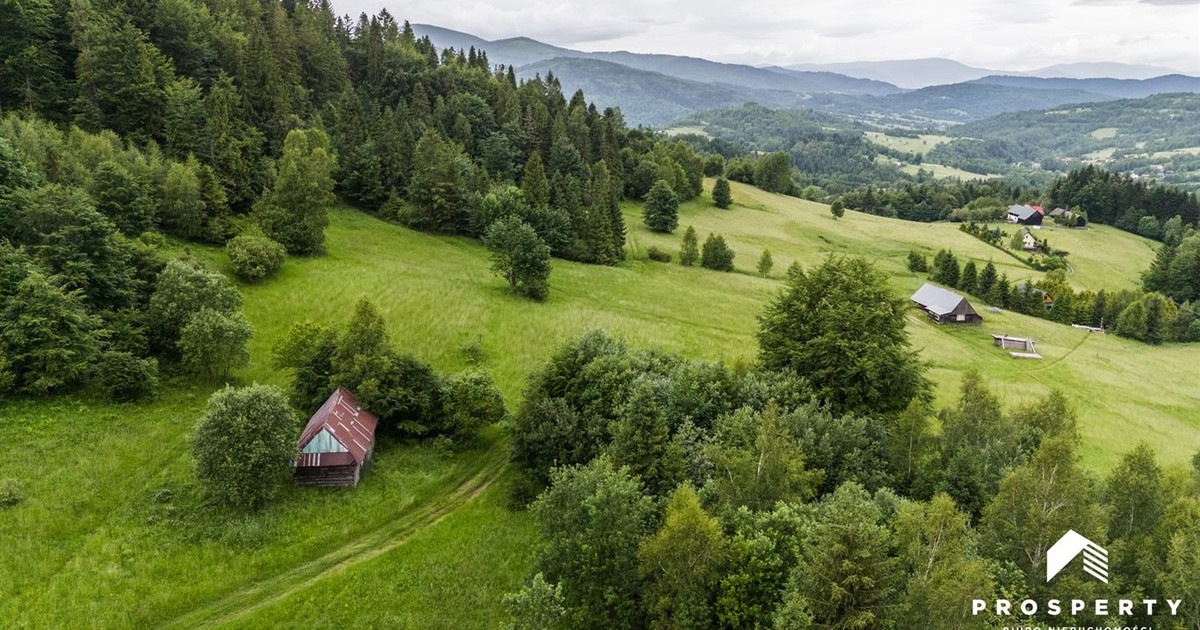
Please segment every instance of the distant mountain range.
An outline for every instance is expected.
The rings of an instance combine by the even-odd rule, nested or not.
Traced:
[[[917,89],[931,86],[971,81],[994,75],[1076,79],[1101,78],[1128,79],[1147,79],[1175,73],[1171,68],[1110,62],[1089,62],[1054,65],[1028,72],[988,69],[969,66],[956,61],[942,58],[927,58],[923,59],[819,64],[791,64],[786,68],[807,71],[823,71],[840,73],[849,76],[884,81],[906,89]]]
[[[805,107],[887,126],[942,127],[976,120],[1003,113],[1172,92],[1200,92],[1200,79],[1176,74],[1146,78],[1141,75],[1167,70],[1159,68],[1108,63],[1055,65],[1037,72],[1084,75],[1095,71],[1136,78],[1087,78],[1026,76],[975,68],[948,59],[932,59],[836,64],[757,67],[676,55],[577,51],[522,37],[490,41],[465,33],[419,23],[412,26],[418,36],[428,36],[437,47],[485,50],[491,63],[513,66],[522,79],[554,73],[568,94],[581,88],[598,107],[618,106],[629,123],[662,126],[696,112],[750,102],[777,107]]]

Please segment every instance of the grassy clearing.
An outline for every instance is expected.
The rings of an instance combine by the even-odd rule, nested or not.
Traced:
[[[472,502],[461,501],[463,483],[496,465],[497,430],[471,451],[448,456],[418,445],[381,444],[374,467],[356,491],[331,491],[291,488],[266,512],[248,519],[206,509],[193,480],[188,437],[212,387],[173,382],[156,402],[135,406],[98,404],[84,397],[0,403],[0,477],[15,477],[24,485],[25,502],[0,514],[0,619],[13,628],[195,627],[213,622],[248,627],[301,625],[329,612],[367,627],[495,628],[500,594],[515,588],[525,571],[532,530],[526,516],[503,510],[501,489],[493,486]],[[652,234],[641,225],[638,205],[626,205],[630,259],[613,269],[555,261],[550,299],[542,305],[511,296],[489,270],[487,252],[473,239],[418,234],[347,208],[333,212],[325,257],[289,260],[278,278],[244,288],[247,315],[255,328],[251,364],[237,378],[283,385],[286,377],[270,369],[269,348],[292,322],[302,318],[342,325],[359,295],[371,295],[390,323],[394,344],[447,372],[467,367],[459,347],[478,338],[487,355],[483,366],[494,373],[510,402],[518,400],[526,373],[543,362],[558,344],[588,328],[604,328],[638,346],[652,346],[698,359],[750,360],[756,355],[755,318],[792,261],[812,266],[831,252],[866,256],[892,275],[897,293],[911,292],[924,280],[904,270],[904,257],[913,246],[930,254],[943,246],[982,263],[992,258],[1014,282],[1035,275],[1017,261],[946,224],[909,223],[850,212],[836,221],[825,206],[733,184],[735,206],[722,212],[704,198],[681,207],[681,226],[722,233],[737,254],[738,274],[646,262],[644,252],[651,244],[676,252],[681,236]],[[1008,402],[1026,401],[1059,386],[1080,410],[1085,462],[1104,471],[1139,438],[1151,442],[1167,461],[1184,462],[1200,445],[1200,394],[1194,385],[1195,346],[1150,347],[1014,314],[986,314],[983,327],[938,328],[913,312],[910,330],[936,381],[940,404],[952,401],[964,370],[975,365]],[[1091,289],[1132,287],[1154,253],[1143,239],[1106,228],[1085,231],[1045,230],[1042,235],[1072,252],[1075,285]],[[1044,361],[1015,361],[989,344],[991,332],[1035,337]],[[772,249],[777,267],[769,279],[749,272],[764,247]],[[195,254],[228,268],[221,249],[193,247]]]
[[[983,175],[974,173],[957,168],[928,162],[923,162],[920,164],[906,164],[900,168],[901,170],[911,175],[917,175],[921,169],[931,173],[935,178],[955,178],[964,180],[993,178],[1000,176],[995,174]]]
[[[1082,156],[1083,159],[1092,160],[1103,160],[1111,157],[1117,151],[1116,147],[1107,147],[1087,153]]]
[[[673,127],[663,130],[667,135],[672,136],[691,134],[698,135],[709,139],[712,136],[703,127],[697,126],[680,126],[678,127]]]
[[[916,153],[926,153],[937,145],[951,141],[953,137],[931,134],[922,134],[914,138],[893,136],[880,132],[864,132],[865,137],[872,142],[898,151]]]
[[[1088,134],[1093,138],[1099,140],[1109,139],[1115,137],[1120,129],[1113,127],[1106,127],[1097,129]]]

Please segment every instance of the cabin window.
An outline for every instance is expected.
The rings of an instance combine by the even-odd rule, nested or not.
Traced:
[[[966,316],[962,314],[958,314],[960,315],[957,315],[957,321],[961,322],[966,320]]]

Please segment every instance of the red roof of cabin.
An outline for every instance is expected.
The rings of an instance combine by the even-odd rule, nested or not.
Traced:
[[[378,418],[371,413],[360,408],[354,395],[343,387],[339,387],[327,400],[308,422],[297,443],[297,448],[302,449],[325,428],[330,434],[348,450],[355,463],[363,464],[372,449]],[[320,453],[316,454],[301,454],[298,465],[303,466],[312,466],[350,464],[350,461],[332,461],[345,459],[346,453]]]
[[[1043,207],[1039,206],[1029,206],[1033,209],[1039,213],[1044,215],[1045,213]]]

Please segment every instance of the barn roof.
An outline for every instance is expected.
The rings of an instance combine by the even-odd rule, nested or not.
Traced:
[[[324,431],[345,448],[347,454],[358,464],[363,464],[371,450],[378,420],[376,416],[358,406],[355,396],[344,387],[338,387],[316,413],[312,416],[298,440],[297,447],[301,450]],[[321,453],[319,459],[327,459],[334,455],[344,455],[340,453]],[[331,462],[302,462],[301,465],[315,465],[327,464]],[[303,454],[302,459],[309,456]]]
[[[1008,214],[1017,216],[1019,220],[1027,220],[1035,214],[1039,214],[1038,208],[1025,205],[1013,205],[1008,208]]]
[[[966,298],[954,292],[926,282],[910,299],[930,312],[940,315],[944,315],[955,311]]]

